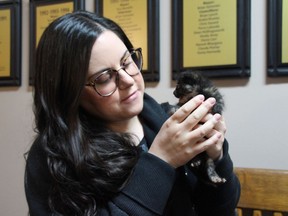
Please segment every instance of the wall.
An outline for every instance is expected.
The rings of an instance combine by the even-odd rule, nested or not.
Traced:
[[[225,116],[228,128],[227,137],[230,143],[230,152],[236,166],[265,168],[288,169],[288,161],[287,157],[288,147],[288,102],[287,98],[288,78],[266,78],[266,71],[266,1],[260,0],[252,0],[251,39],[251,77],[245,80],[233,79],[226,79],[214,81],[224,95],[227,106]],[[23,155],[28,149],[33,139],[33,116],[31,107],[32,101],[32,89],[28,86],[29,28],[29,0],[23,0],[22,26],[23,30],[22,41],[22,87],[0,87],[0,143],[2,148],[0,152],[0,168],[1,172],[0,191],[0,215],[11,216],[20,216],[27,215],[27,206],[24,193],[23,182],[25,160]],[[160,0],[160,66],[161,82],[153,84],[147,84],[147,91],[160,102],[168,101],[172,103],[177,102],[172,95],[174,84],[170,81],[171,61],[171,48],[170,21],[171,11],[170,0]],[[92,11],[94,7],[93,0],[86,0],[86,8]]]

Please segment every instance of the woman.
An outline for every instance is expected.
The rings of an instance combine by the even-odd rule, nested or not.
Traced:
[[[142,62],[141,49],[135,49],[120,27],[112,21],[88,12],[74,12],[57,19],[47,27],[39,43],[37,50],[34,96],[34,107],[37,136],[28,154],[25,179],[25,189],[30,215],[115,215],[119,216],[130,215],[140,216],[167,215],[229,216],[233,214],[239,198],[240,189],[238,180],[233,172],[233,165],[228,153],[228,144],[224,137],[226,129],[225,122],[220,114],[209,114],[209,110],[216,103],[214,98],[206,99],[201,95],[194,97],[169,118],[160,105],[144,92],[144,82],[141,73]],[[215,162],[218,173],[227,180],[225,184],[215,187],[189,169],[189,161],[204,150]]]

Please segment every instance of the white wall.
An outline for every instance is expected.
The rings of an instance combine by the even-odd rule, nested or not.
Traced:
[[[227,137],[230,143],[230,152],[236,166],[246,167],[288,169],[288,102],[287,98],[288,82],[288,77],[276,78],[267,78],[266,73],[266,1],[260,0],[252,0],[251,39],[251,77],[245,80],[237,79],[226,79],[214,81],[224,95],[227,106],[224,114],[228,126]],[[11,216],[20,216],[27,215],[27,206],[25,198],[23,185],[24,167],[25,162],[23,155],[30,145],[33,139],[33,116],[31,107],[32,101],[32,91],[28,84],[29,40],[29,0],[23,0],[22,26],[23,30],[22,41],[22,86],[18,88],[14,87],[0,87],[0,142],[1,146],[0,157],[0,169],[1,173],[0,190],[0,215]],[[160,0],[160,67],[161,79],[159,83],[147,84],[147,91],[160,102],[168,101],[172,103],[176,102],[172,94],[174,84],[170,81],[171,61],[171,49],[170,20],[171,12],[170,0]],[[86,0],[86,7],[89,11],[93,11],[94,0]]]

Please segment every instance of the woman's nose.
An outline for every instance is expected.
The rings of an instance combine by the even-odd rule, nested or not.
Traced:
[[[118,88],[120,89],[124,89],[129,87],[133,85],[135,81],[134,82],[134,78],[127,73],[124,68],[120,68],[122,69],[118,70]]]

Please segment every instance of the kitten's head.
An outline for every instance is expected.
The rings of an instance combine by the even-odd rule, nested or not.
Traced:
[[[197,71],[184,71],[186,72],[181,72],[181,73],[177,82],[177,84],[176,88],[173,93],[174,93],[175,97],[179,98],[179,102],[178,105],[181,106],[189,100],[195,96],[199,94],[204,94],[205,98],[214,97],[216,100],[216,104],[213,108],[212,113],[219,113],[221,114],[224,108],[224,101],[222,96],[218,90],[208,78],[204,76],[201,72]]]

